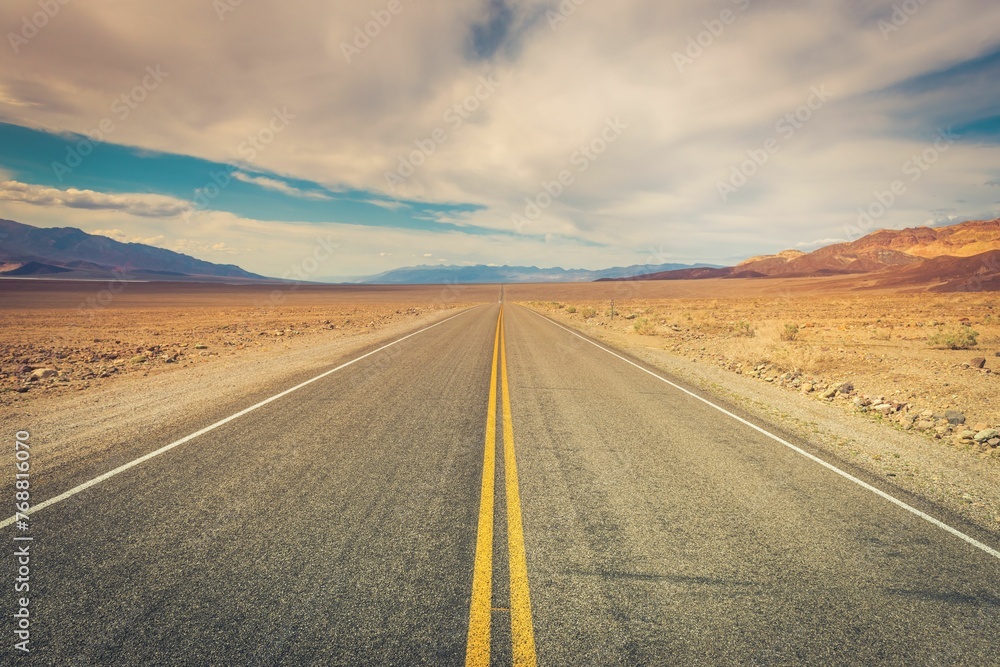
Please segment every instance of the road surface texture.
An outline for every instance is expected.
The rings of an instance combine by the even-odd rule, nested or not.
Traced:
[[[58,489],[65,496],[31,514],[31,654],[18,655],[8,630],[5,664],[72,665],[882,665],[1000,665],[1000,559],[997,544],[912,497],[895,504],[857,480],[808,457],[808,443],[784,443],[524,308],[494,304],[472,308],[184,441],[148,443],[172,447],[89,486]]]

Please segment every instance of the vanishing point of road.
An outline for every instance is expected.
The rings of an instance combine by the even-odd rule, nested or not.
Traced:
[[[995,542],[925,502],[858,473],[728,407],[524,308],[500,303],[474,307],[389,344],[340,361],[323,374],[174,440],[147,443],[146,454],[95,479],[74,481],[40,502],[32,554],[32,653],[23,659],[7,646],[3,664],[76,665],[999,665],[1000,656],[1000,555]]]

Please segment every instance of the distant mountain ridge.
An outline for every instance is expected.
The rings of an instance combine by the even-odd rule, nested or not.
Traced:
[[[919,227],[897,230],[879,230],[854,241],[829,245],[808,253],[796,250],[787,250],[776,254],[753,257],[734,266],[715,269],[650,272],[627,278],[633,280],[676,280],[714,278],[804,277],[876,273],[899,276],[899,281],[891,280],[891,284],[904,284],[908,281],[932,282],[936,279],[945,282],[962,280],[962,270],[975,272],[974,284],[991,286],[994,274],[1000,274],[995,257],[1000,248],[1000,219],[981,221],[970,221],[939,228]],[[950,257],[950,261],[932,261]],[[960,258],[967,261],[951,261]]]
[[[188,255],[139,243],[123,243],[104,236],[89,234],[73,227],[40,228],[0,218],[0,276],[22,277],[49,276],[64,278],[121,278],[170,280],[187,279],[228,279],[260,281],[271,280],[231,264],[217,264],[195,258]]]
[[[425,265],[395,269],[362,279],[362,284],[437,284],[452,283],[471,284],[549,282],[590,282],[602,279],[627,277],[640,272],[658,272],[696,268],[716,268],[716,265],[700,264],[693,265],[669,263],[657,265],[636,265],[598,270],[551,268],[540,268],[532,266],[502,266],[480,265],[468,266],[446,265],[441,266]]]

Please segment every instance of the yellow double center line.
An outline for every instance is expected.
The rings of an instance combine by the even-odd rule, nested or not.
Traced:
[[[497,397],[498,373],[500,378],[504,456],[510,579],[510,607],[513,663],[515,667],[536,665],[536,660],[521,511],[506,365],[503,306],[501,306],[494,343],[487,418],[480,507],[467,644],[466,667],[488,667],[490,660],[490,639],[492,583],[493,527],[495,483]]]

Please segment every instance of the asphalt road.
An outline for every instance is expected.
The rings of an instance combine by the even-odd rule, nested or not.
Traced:
[[[480,306],[296,390],[31,515],[31,655],[19,656],[7,631],[4,664],[75,665],[441,665],[484,664],[597,665],[1000,665],[1000,559],[521,307],[504,306],[502,336],[496,335],[500,304]],[[5,610],[17,596],[6,585]]]

